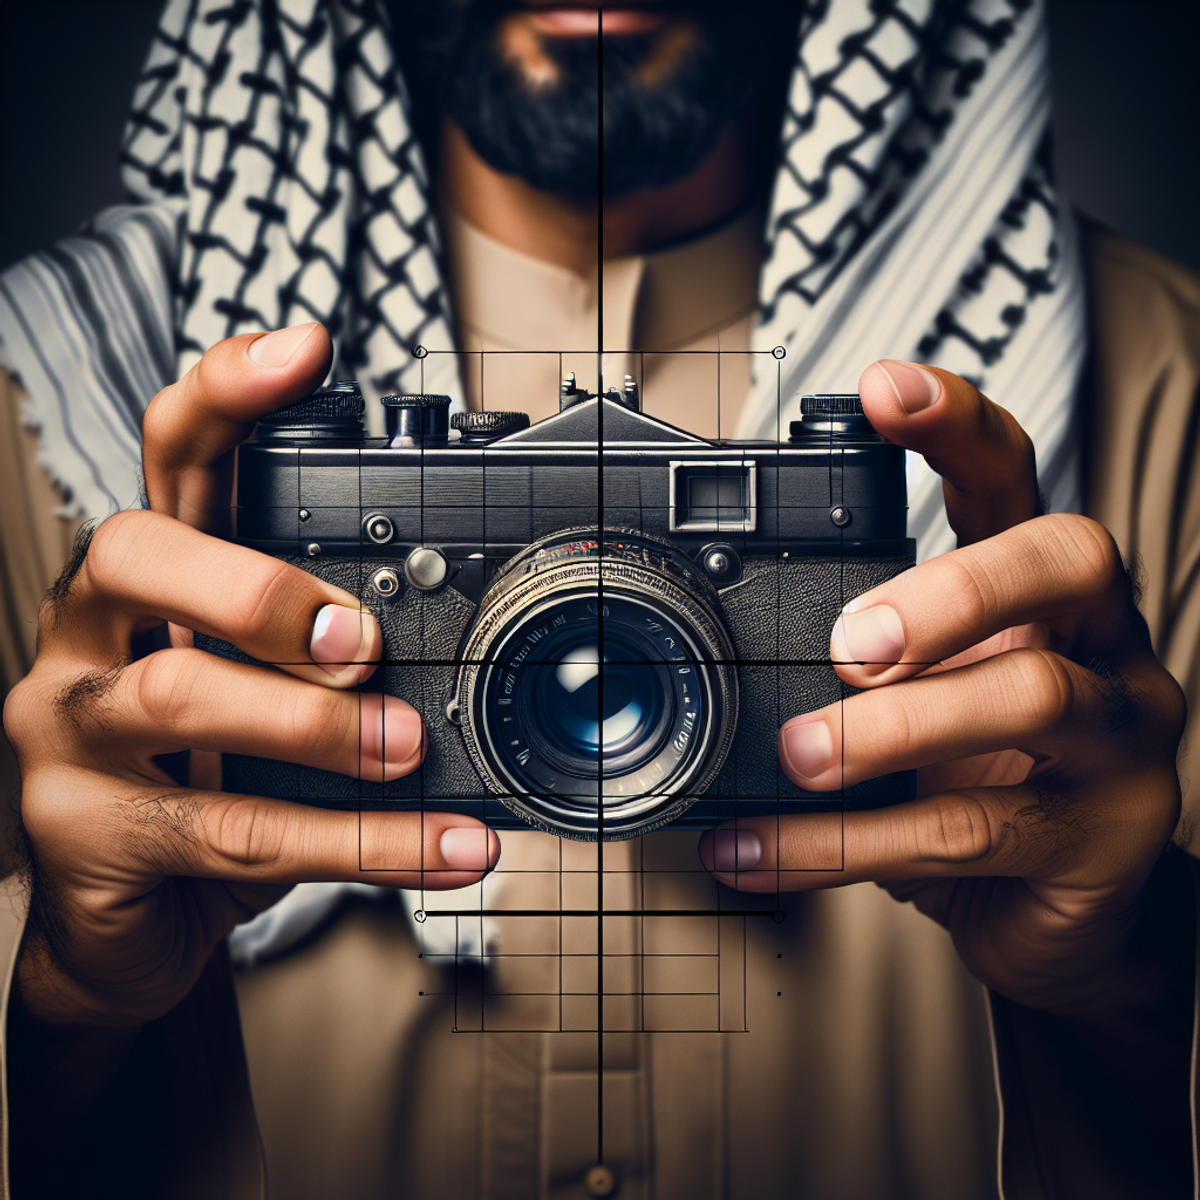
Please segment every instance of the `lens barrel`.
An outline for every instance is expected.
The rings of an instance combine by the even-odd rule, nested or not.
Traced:
[[[674,547],[641,534],[606,529],[602,542],[593,530],[566,531],[534,543],[503,568],[484,599],[464,648],[458,696],[468,751],[484,782],[524,819],[557,835],[586,840],[628,838],[658,829],[682,813],[712,782],[729,749],[737,718],[737,676],[716,592],[702,572]]]

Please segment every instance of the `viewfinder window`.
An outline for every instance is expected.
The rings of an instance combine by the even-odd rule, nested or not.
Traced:
[[[671,462],[670,467],[670,529],[674,532],[752,532],[756,526],[756,469],[754,463],[686,462]]]

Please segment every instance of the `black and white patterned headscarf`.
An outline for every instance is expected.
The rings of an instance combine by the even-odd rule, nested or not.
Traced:
[[[40,430],[43,463],[80,511],[97,517],[136,501],[140,415],[149,399],[221,338],[318,318],[336,340],[338,375],[357,375],[372,392],[417,389],[420,369],[411,347],[451,348],[451,322],[425,168],[379,0],[169,0],[137,93],[122,151],[124,181],[137,204],[105,211],[80,234],[0,275],[0,362],[20,379],[30,400],[26,420]],[[1039,0],[814,0],[804,8],[782,129],[781,162],[770,210],[755,347],[785,346],[788,358],[761,373],[741,423],[741,434],[774,436],[801,390],[851,390],[863,365],[877,357],[928,359],[975,379],[1022,421],[1037,444],[1043,484],[1056,508],[1078,503],[1069,416],[1085,342],[1077,249],[1046,166],[1049,95],[1044,18]],[[912,526],[926,554],[950,548],[935,480],[922,462],[912,465]],[[425,359],[424,388],[459,394],[453,356]]]
[[[971,379],[1018,418],[1037,448],[1040,482],[1053,510],[1080,507],[1079,442],[1071,424],[1086,343],[1083,277],[1071,214],[1057,200],[1049,159],[1050,83],[1044,12],[1037,0],[978,0],[939,4],[926,0],[833,0],[809,10],[802,23],[784,121],[782,162],[772,200],[766,260],[760,280],[761,323],[755,333],[756,349],[787,348],[780,370],[761,373],[737,431],[741,436],[780,436],[801,391],[851,391],[864,365],[888,356],[932,362]],[[909,455],[909,525],[923,559],[955,545],[943,512],[940,481],[919,456]]]
[[[27,422],[40,430],[42,461],[79,511],[96,517],[137,502],[140,418],[149,399],[224,337],[318,318],[335,337],[338,375],[355,374],[373,392],[417,389],[420,369],[411,347],[451,348],[452,329],[426,175],[379,0],[169,0],[137,96],[123,146],[124,180],[136,203],[101,213],[81,234],[0,274],[0,362],[19,378],[28,396]],[[1037,446],[1042,486],[1059,510],[1078,506],[1077,442],[1070,421],[1086,341],[1081,269],[1069,219],[1055,195],[1048,164],[1049,82],[1042,0],[810,0],[801,20],[768,225],[755,347],[788,351],[756,380],[738,432],[775,437],[801,391],[852,390],[863,365],[878,357],[930,360],[975,380],[1020,419]],[[277,952],[317,923],[348,888],[314,883],[294,889],[284,901],[237,931],[232,944],[242,962]],[[925,556],[952,547],[936,477],[915,458],[910,463],[910,526]],[[427,951],[474,954],[489,935],[434,917],[420,927]],[[458,394],[452,355],[425,359],[425,389]]]

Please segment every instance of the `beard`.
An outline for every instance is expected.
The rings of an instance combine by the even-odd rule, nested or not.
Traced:
[[[791,5],[755,0],[737,5],[718,0],[688,6],[695,31],[664,73],[643,70],[656,48],[658,34],[593,37],[542,37],[541,46],[554,68],[554,82],[533,84],[499,44],[500,19],[517,10],[510,0],[480,0],[464,5],[426,2],[411,54],[405,55],[417,105],[432,103],[460,126],[477,154],[495,170],[517,176],[539,190],[575,200],[617,197],[636,189],[662,187],[687,176],[713,149],[722,132],[756,100],[765,82],[779,73],[766,68],[788,60],[798,12]]]

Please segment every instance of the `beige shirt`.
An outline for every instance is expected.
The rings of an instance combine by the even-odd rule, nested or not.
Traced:
[[[998,1121],[984,995],[962,968],[943,930],[871,885],[784,899],[782,924],[763,914],[674,925],[669,949],[691,972],[715,962],[723,1032],[621,1032],[605,1036],[604,1148],[597,1147],[597,1039],[594,1033],[527,1031],[531,998],[510,982],[501,996],[480,997],[480,976],[467,965],[455,973],[424,959],[400,905],[353,903],[312,943],[236,979],[249,1071],[273,1198],[586,1197],[585,1173],[602,1154],[628,1197],[966,1198],[993,1195]],[[1119,240],[1094,234],[1088,247],[1094,285],[1097,361],[1090,415],[1090,510],[1106,520],[1125,549],[1141,548],[1146,569],[1145,609],[1156,644],[1198,708],[1200,483],[1193,468],[1200,374],[1200,285],[1194,275]],[[198,991],[144,1035],[144,1053],[161,1057],[170,1087],[149,1097],[184,1134],[168,1156],[156,1196],[255,1196],[261,1191],[239,1041],[224,963],[217,958]],[[1105,1176],[1105,1147],[1061,1135],[1086,1108],[1069,1064],[1011,1053],[1023,1036],[1021,1011],[1005,1003],[999,1020],[1006,1114],[1004,1162],[1012,1197],[1066,1196],[1052,1181]],[[616,918],[610,981],[642,985],[613,1006],[626,1019],[658,994],[673,998],[668,1014],[678,1027],[689,995],[676,979],[652,990],[656,930]],[[686,864],[682,839],[669,834],[643,843],[676,897],[716,886]],[[38,543],[40,526],[0,523],[0,550],[5,562],[52,561],[62,542]],[[109,1160],[144,1156],[138,1113],[109,1113],[109,1136],[129,1139]],[[0,909],[0,945],[12,963],[21,927],[20,895]],[[7,628],[15,646],[33,618],[13,590]],[[29,498],[29,471],[0,474],[0,487]],[[606,894],[629,896],[629,870],[605,873]],[[559,991],[594,996],[595,982],[583,975]],[[520,944],[485,982],[522,966]],[[1136,1183],[1110,1179],[1109,1195],[1136,1195]],[[564,876],[587,884],[585,860]],[[546,994],[533,988],[533,1006],[545,1018]],[[515,1015],[516,1030],[496,1032],[496,1023]],[[478,1032],[479,1014],[490,1012],[489,1032]],[[750,903],[721,891],[721,905]],[[621,975],[620,957],[641,973]],[[614,853],[606,866],[630,866]]]
[[[586,276],[518,252],[498,243],[450,209],[443,216],[462,373],[470,407],[529,412],[534,421],[557,412],[558,385],[567,371],[574,371],[579,385],[595,392],[599,356],[604,386],[621,386],[627,373],[641,386],[644,412],[704,437],[732,436],[751,382],[750,333],[755,311],[763,216],[757,207],[702,238],[656,253],[610,259]],[[603,292],[603,327],[598,320]],[[597,356],[598,337],[605,353]]]

